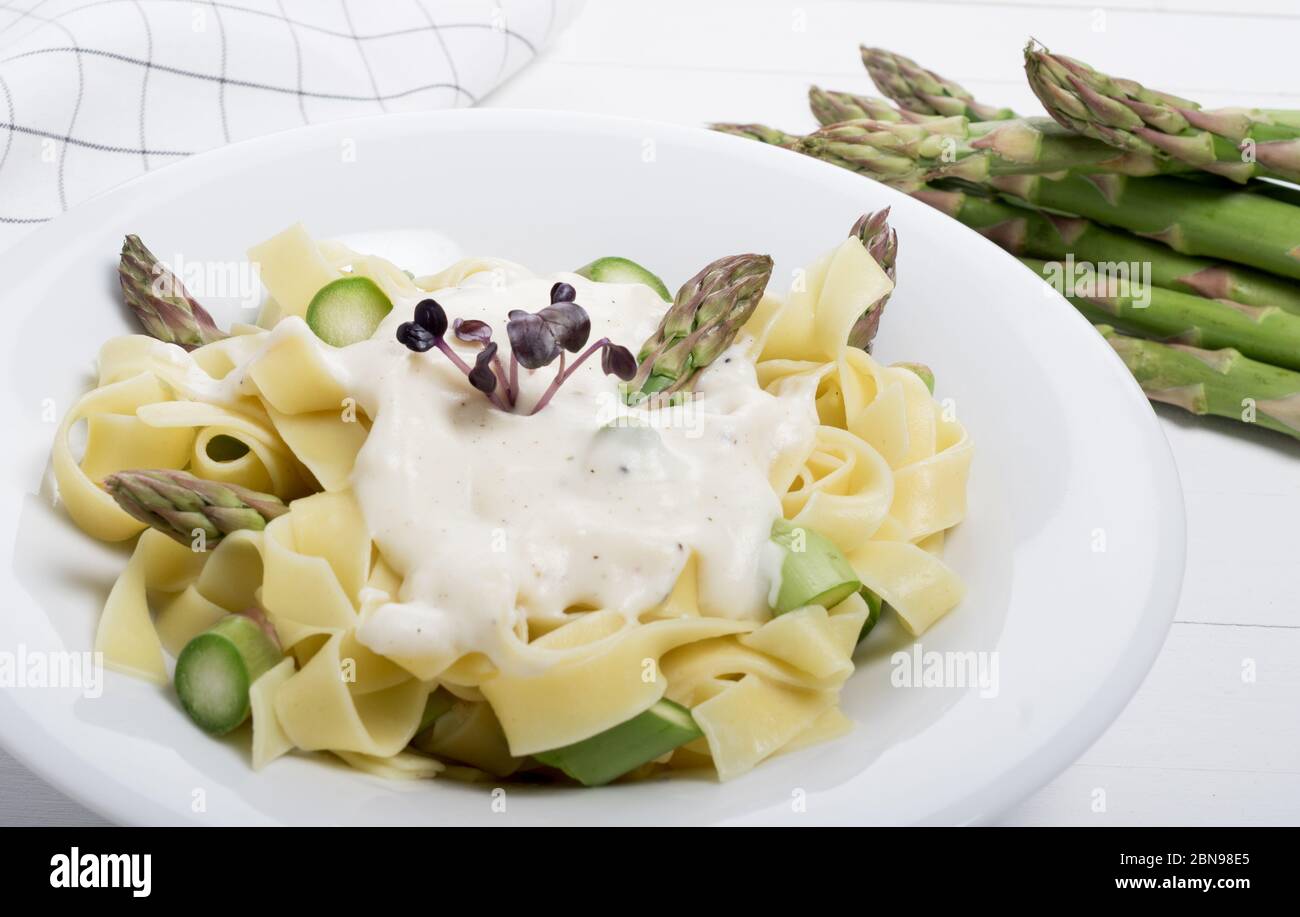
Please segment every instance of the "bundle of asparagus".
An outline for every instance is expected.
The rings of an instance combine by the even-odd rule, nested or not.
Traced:
[[[1031,42],[1024,51],[1029,84],[1050,117],[1029,116],[982,102],[958,84],[884,49],[861,47],[862,61],[883,98],[811,87],[808,101],[820,128],[802,137],[759,124],[713,126],[718,130],[791,149],[902,189],[988,237],[1050,281],[1070,284],[1060,291],[1098,327],[1152,400],[1250,423],[1300,438],[1300,190],[1279,181],[1300,182],[1300,112],[1263,109],[1206,110],[1192,101],[1105,74]]]

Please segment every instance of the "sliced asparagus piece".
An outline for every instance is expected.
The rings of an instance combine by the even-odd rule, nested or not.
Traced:
[[[773,524],[772,540],[785,551],[780,573],[780,582],[773,608],[774,614],[778,615],[809,605],[820,605],[829,609],[863,587],[846,558],[830,540],[806,527],[781,519]]]
[[[126,235],[121,252],[118,273],[124,300],[146,332],[161,341],[178,344],[188,350],[227,337],[216,325],[210,314],[191,296],[179,278],[156,258],[136,235]]]
[[[1203,110],[1197,103],[1147,88],[1133,81],[1112,78],[1075,59],[1052,54],[1032,41],[1025,48],[1025,69],[1031,87],[1052,117],[1067,128],[1119,148],[1181,162],[1241,183],[1262,175],[1300,182],[1300,124],[1295,113],[1253,109]]]
[[[1064,281],[1075,289],[1058,289],[1091,321],[1117,325],[1122,330],[1206,348],[1234,347],[1249,357],[1292,369],[1300,369],[1300,318],[1275,307],[1255,307],[1204,298],[1156,287],[1140,288],[1122,283],[1111,283],[1088,264],[1076,263],[1074,276],[1064,277],[1067,266],[1061,263],[1022,258],[1022,262],[1053,284]]]
[[[903,108],[917,113],[946,116],[959,115],[982,121],[1011,119],[1017,116],[1011,109],[992,106],[978,102],[971,94],[958,84],[922,67],[911,59],[884,49],[860,46],[862,61],[872,80],[880,91]]]
[[[440,687],[429,695],[416,732],[417,737],[424,732],[453,707],[456,700],[455,696],[445,689]]]
[[[863,585],[860,592],[868,607],[869,612],[867,618],[864,622],[857,639],[859,645],[875,627],[879,621],[884,603],[881,597]]]
[[[174,681],[178,696],[185,711],[200,728],[216,737],[227,733],[241,725],[250,713],[249,689],[253,682],[283,658],[279,648],[257,623],[244,615],[230,615],[222,619],[210,629],[192,639],[182,650],[177,660]]]
[[[575,273],[594,281],[613,283],[639,283],[650,287],[665,301],[671,302],[672,298],[663,281],[655,274],[632,260],[614,256],[605,256],[577,269]]]
[[[710,263],[681,287],[655,333],[643,345],[638,356],[639,369],[627,386],[628,398],[633,403],[653,395],[668,396],[691,387],[698,372],[729,347],[762,298],[773,267],[772,259],[767,255],[742,254],[722,258]]]
[[[888,222],[890,207],[882,210],[862,215],[851,228],[850,235],[856,237],[892,282],[896,279],[897,234]],[[877,333],[884,308],[889,299],[889,294],[885,294],[868,306],[850,329],[847,342],[849,346],[871,352],[873,341]]]
[[[573,779],[586,786],[604,785],[678,747],[703,735],[687,708],[663,698],[647,710],[627,721],[572,745],[537,753],[533,756],[542,763],[560,770]]]
[[[897,367],[907,369],[917,375],[925,384],[930,393],[933,395],[935,386],[935,378],[932,370],[927,365],[915,362],[899,362],[890,365]]]
[[[206,549],[211,549],[228,533],[241,529],[263,530],[269,521],[288,511],[288,507],[275,496],[256,492],[233,484],[222,484],[202,479],[183,471],[159,469],[121,471],[108,476],[103,483],[105,488],[127,514],[188,546],[193,546],[196,531],[202,531]]]
[[[1013,254],[1056,261],[1071,256],[1079,262],[1149,265],[1153,285],[1215,299],[1226,299],[1252,306],[1275,306],[1300,316],[1300,284],[1237,265],[1183,255],[1159,243],[1114,230],[1086,219],[1062,216],[1012,205],[978,193],[927,188],[914,192],[914,196],[983,234]]]
[[[1198,415],[1209,414],[1258,425],[1300,439],[1300,373],[1249,359],[1234,349],[1207,350],[1180,344],[1168,344],[1122,335],[1106,324],[1097,326],[1137,380],[1150,400],[1171,404]]]
[[[308,306],[305,317],[306,323],[321,340],[332,346],[341,347],[369,339],[392,308],[392,302],[372,279],[360,275],[339,278],[325,285],[313,297]]]

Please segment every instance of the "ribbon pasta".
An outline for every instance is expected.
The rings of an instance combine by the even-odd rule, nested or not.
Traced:
[[[289,655],[251,687],[253,767],[263,767],[293,749],[330,751],[361,771],[399,779],[474,769],[501,778],[535,766],[528,755],[583,740],[638,715],[664,697],[690,707],[704,736],[641,770],[711,765],[722,780],[737,777],[770,756],[842,734],[851,725],[836,707],[869,609],[859,594],[830,609],[809,605],[763,623],[704,615],[697,598],[697,559],[689,557],[671,595],[633,620],[609,610],[575,609],[561,620],[529,621],[515,631],[508,651],[526,675],[507,675],[481,654],[419,662],[379,655],[357,640],[357,627],[375,607],[399,598],[403,581],[372,541],[349,481],[371,421],[348,401],[346,381],[314,338],[255,328],[189,352],[142,336],[118,337],[101,349],[99,385],[75,404],[58,430],[52,460],[61,500],[82,530],[108,542],[140,537],[100,616],[96,646],[114,668],[161,683],[167,679],[166,658],[225,615],[260,607]],[[963,519],[972,445],[962,426],[943,413],[919,377],[842,343],[865,306],[890,290],[890,281],[854,238],[808,267],[788,300],[767,294],[747,328],[758,380],[768,392],[803,384],[815,400],[819,423],[811,450],[771,472],[784,515],[835,542],[865,584],[891,606],[911,633],[920,634],[961,601],[962,583],[942,561],[943,533]],[[105,475],[128,468],[188,468],[201,477],[274,493],[291,506],[261,532],[236,532],[207,554],[196,552],[126,515],[99,485]],[[317,244],[298,225],[252,250],[272,300],[263,318],[301,316],[319,286],[348,273],[366,275],[395,297],[463,282],[477,274],[522,270],[498,259],[464,260],[436,276],[412,279],[387,261],[331,244]],[[430,730],[420,732],[427,699],[441,688],[455,701]],[[85,421],[85,448],[76,454],[72,429]]]

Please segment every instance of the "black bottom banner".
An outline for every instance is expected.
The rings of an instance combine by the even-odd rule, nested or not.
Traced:
[[[737,892],[779,882],[787,893],[824,894],[829,876],[839,875],[859,891],[922,892],[926,899],[969,896],[971,888],[995,885],[1014,902],[1096,897],[1180,900],[1196,895],[1227,905],[1256,890],[1282,891],[1295,880],[1283,875],[1296,835],[1287,830],[1196,829],[828,829],[818,838],[771,837],[732,831],[711,838],[673,839],[651,828],[631,828],[600,839],[575,835],[565,842],[536,836],[488,837],[498,829],[405,828],[221,829],[10,829],[4,832],[9,888],[18,893],[113,900],[118,904],[151,901],[246,904],[280,889],[297,906],[313,900],[340,905],[353,896],[391,895],[437,907],[429,892],[436,887],[486,888],[494,904],[530,889],[553,900],[559,884],[593,903],[625,895],[632,876],[656,872],[664,883],[681,870],[710,885],[702,869]],[[675,856],[682,860],[675,869],[664,869]]]

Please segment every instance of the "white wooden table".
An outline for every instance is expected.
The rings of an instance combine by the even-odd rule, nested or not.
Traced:
[[[1300,3],[1295,0],[1116,0],[1104,8],[1081,2],[832,2],[776,0],[589,0],[585,12],[555,46],[487,101],[489,106],[581,110],[696,124],[716,120],[765,122],[794,131],[812,127],[805,96],[808,84],[873,93],[856,55],[859,41],[900,51],[969,87],[978,97],[1029,112],[1039,108],[1021,78],[1020,50],[1029,36],[1109,70],[1209,104],[1300,108]],[[1188,571],[1178,615],[1161,656],[1137,696],[1109,731],[1072,767],[1002,818],[1007,824],[1300,824],[1300,448],[1281,437],[1162,410],[1161,419],[1179,465],[1188,516]],[[6,758],[0,756],[0,823],[79,823],[99,820]],[[1105,811],[1096,811],[1097,790],[1104,791]]]

